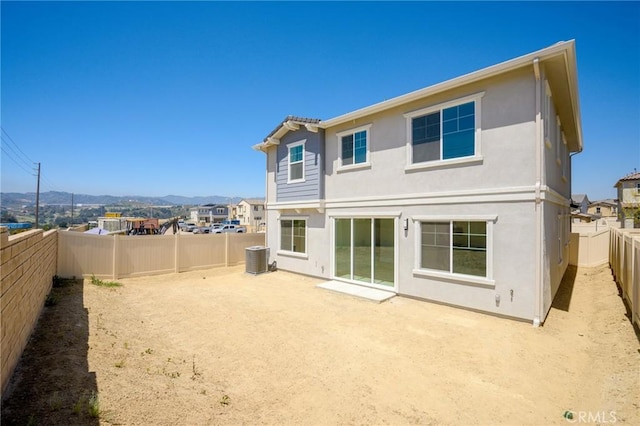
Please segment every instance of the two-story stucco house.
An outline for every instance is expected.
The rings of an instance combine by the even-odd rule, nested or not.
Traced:
[[[640,216],[640,172],[635,172],[635,171],[618,180],[614,186],[617,190],[618,202],[618,209],[620,216],[622,227],[627,228],[634,228]]]
[[[280,269],[385,290],[407,296],[530,321],[537,325],[544,321],[567,266],[570,225],[571,153],[583,150],[574,41],[569,41],[327,120],[288,117],[254,148],[267,154],[266,178],[267,238],[271,259]]]
[[[200,206],[194,207],[190,209],[190,220],[196,223],[205,223],[205,224],[222,222],[224,220],[228,219],[229,214],[229,210],[228,206],[220,204],[208,204]]]

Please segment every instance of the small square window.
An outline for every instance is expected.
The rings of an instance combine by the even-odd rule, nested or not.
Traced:
[[[341,166],[350,168],[350,166],[365,165],[369,163],[369,130],[370,126],[363,127],[343,132],[339,132],[337,135],[340,143],[340,150]]]

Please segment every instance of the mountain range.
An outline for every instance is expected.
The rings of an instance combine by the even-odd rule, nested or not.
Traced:
[[[158,206],[161,205],[188,205],[221,204],[237,203],[243,199],[242,197],[230,197],[213,195],[211,196],[198,196],[190,197],[175,195],[169,195],[161,197],[152,197],[136,195],[118,196],[102,195],[73,194],[73,205],[83,204],[94,205],[127,205],[134,204]],[[5,192],[0,192],[0,206],[7,207],[29,205],[35,204],[36,198],[36,192],[21,193]],[[40,193],[40,205],[71,205],[72,201],[72,194],[67,192],[48,191]]]

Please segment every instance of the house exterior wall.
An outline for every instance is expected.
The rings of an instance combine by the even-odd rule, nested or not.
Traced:
[[[323,197],[322,189],[323,157],[324,147],[322,130],[315,133],[302,128],[299,130],[290,132],[285,135],[276,149],[276,165],[275,169],[276,189],[276,200],[280,202],[307,200],[317,200]],[[297,183],[288,184],[289,158],[289,147],[294,144],[304,140],[304,181]]]
[[[535,179],[535,167],[521,167],[535,159],[535,102],[522,102],[522,97],[533,98],[535,84],[532,72],[517,71],[503,78],[458,88],[452,91],[396,108],[377,115],[362,118],[351,123],[326,130],[326,201],[354,198],[354,188],[358,188],[358,198],[413,194],[426,194],[442,192],[461,192],[466,193],[504,187],[532,187]],[[404,171],[407,164],[407,122],[402,114],[482,91],[481,122],[482,133],[481,138],[482,165],[460,165],[417,171]],[[337,133],[371,123],[371,165],[370,169],[338,172],[340,149]]]
[[[301,139],[300,132],[289,132],[277,147],[267,145],[267,197],[268,221],[267,242],[271,249],[271,260],[277,260],[280,269],[336,280],[334,251],[336,218],[392,218],[394,225],[394,278],[392,290],[399,294],[540,323],[545,317],[569,263],[570,242],[571,150],[582,149],[578,113],[574,116],[566,104],[571,96],[557,79],[547,85],[545,73],[533,64],[460,85],[451,85],[447,90],[402,103],[387,103],[394,106],[386,109],[371,107],[368,115],[360,112],[319,123],[325,128],[324,164],[324,196],[320,190],[319,203],[306,203],[316,195],[285,190],[287,144]],[[421,268],[421,223],[449,221],[487,221],[487,276],[474,276]],[[475,100],[475,156],[411,165],[411,118],[439,108]],[[280,250],[280,226],[282,218],[307,220],[305,253],[293,253]],[[367,161],[342,166],[342,136],[365,130],[367,134]],[[370,281],[369,286],[380,287],[384,285]],[[558,90],[559,96],[555,98],[551,86]],[[569,123],[565,129],[560,116]]]

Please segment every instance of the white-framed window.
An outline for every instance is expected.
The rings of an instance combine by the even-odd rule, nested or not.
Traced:
[[[288,147],[288,157],[289,161],[288,172],[288,183],[304,182],[305,178],[305,169],[304,165],[305,149],[305,144],[306,140],[302,140],[291,144]]]
[[[445,164],[471,161],[481,159],[481,99],[485,92],[483,92],[404,114],[407,121],[407,150],[408,162],[407,169],[438,166]]]
[[[306,254],[306,245],[307,235],[306,218],[280,218],[280,251],[287,252]]]
[[[217,208],[217,213],[219,214],[223,214],[225,209],[223,208]]]
[[[436,216],[413,217],[415,227],[416,239],[416,253],[414,274],[441,277],[457,280],[488,285],[494,285],[492,274],[493,246],[493,225],[498,216],[465,216],[448,218]]]
[[[370,165],[370,132],[371,124],[336,133],[339,142],[340,162],[339,169],[345,170],[350,169],[366,167]]]

